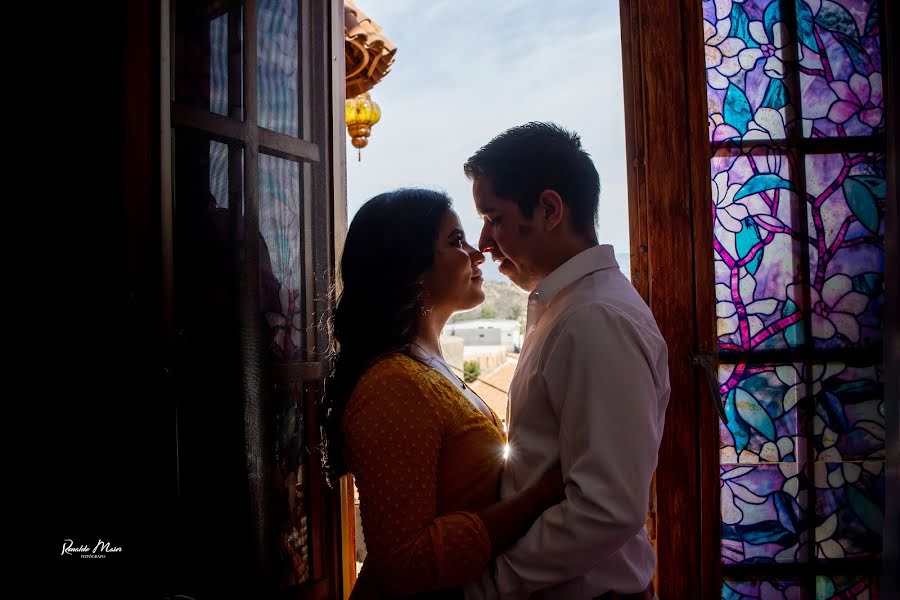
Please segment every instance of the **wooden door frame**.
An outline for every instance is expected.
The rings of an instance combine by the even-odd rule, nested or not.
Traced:
[[[718,513],[717,466],[717,417],[707,384],[691,360],[699,353],[715,351],[709,344],[715,340],[714,272],[707,248],[713,248],[708,214],[710,191],[705,96],[691,90],[705,90],[701,6],[696,0],[675,3],[650,0],[620,0],[623,63],[632,267],[633,283],[650,306],[668,344],[671,391],[656,475],[656,543],[658,559],[658,593],[661,598],[717,598],[719,573],[717,519],[707,517]]]

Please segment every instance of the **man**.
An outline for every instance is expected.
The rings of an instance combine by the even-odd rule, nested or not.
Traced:
[[[484,222],[478,247],[500,263],[499,270],[529,294],[525,341],[510,389],[510,451],[500,490],[504,499],[529,485],[556,460],[562,465],[567,499],[545,512],[522,539],[475,582],[464,588],[468,600],[536,598],[573,599],[651,598],[656,556],[644,530],[651,478],[655,468],[669,394],[667,348],[650,311],[618,267],[612,246],[597,243],[596,228],[600,187],[598,173],[577,136],[553,124],[531,123],[502,132],[467,161],[463,170],[472,182],[475,205]]]

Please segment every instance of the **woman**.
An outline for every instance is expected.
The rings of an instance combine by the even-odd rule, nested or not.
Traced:
[[[473,308],[484,300],[480,267],[485,257],[466,242],[462,227],[447,195],[428,190],[404,189],[379,195],[362,206],[350,226],[341,261],[342,292],[333,317],[333,335],[337,348],[334,372],[326,390],[326,454],[332,477],[351,471],[358,487],[368,555],[352,598],[419,596],[432,598],[462,596],[458,586],[479,577],[489,561],[519,538],[544,509],[563,499],[561,473],[553,471],[519,495],[497,503],[505,437],[499,417],[445,364],[438,341],[441,330],[454,312]]]

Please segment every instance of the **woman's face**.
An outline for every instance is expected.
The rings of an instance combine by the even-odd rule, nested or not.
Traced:
[[[425,274],[422,280],[425,308],[437,311],[455,311],[471,309],[484,301],[485,296],[482,290],[482,273],[478,266],[484,262],[485,256],[467,242],[458,216],[453,210],[449,210],[442,219],[435,244],[434,263],[430,271]]]

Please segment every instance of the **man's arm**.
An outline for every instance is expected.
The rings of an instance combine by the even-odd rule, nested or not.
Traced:
[[[547,350],[543,377],[560,423],[560,458],[566,485],[566,500],[546,511],[523,538],[510,550],[496,559],[496,582],[500,599],[524,598],[538,590],[558,584],[583,574],[616,551],[645,525],[650,481],[656,465],[659,441],[658,420],[659,410],[655,363],[661,358],[653,353],[657,338],[649,342],[641,337],[644,333],[614,309],[592,305],[576,311],[561,324],[560,334]]]

